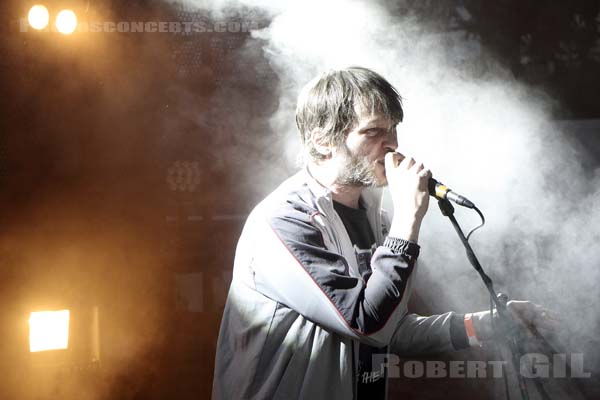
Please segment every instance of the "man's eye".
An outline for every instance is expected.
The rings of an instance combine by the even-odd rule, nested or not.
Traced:
[[[365,131],[365,134],[369,136],[375,136],[379,135],[382,131],[383,130],[377,129],[369,129]]]

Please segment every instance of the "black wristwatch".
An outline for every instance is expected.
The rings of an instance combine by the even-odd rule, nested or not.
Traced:
[[[407,255],[415,259],[419,256],[420,248],[418,244],[402,239],[388,236],[384,242],[384,246],[390,248],[394,253]]]

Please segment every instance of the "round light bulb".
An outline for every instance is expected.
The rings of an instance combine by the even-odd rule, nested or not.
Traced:
[[[46,28],[49,22],[49,14],[48,10],[45,6],[41,5],[35,5],[31,7],[28,13],[28,21],[30,25],[33,29],[40,30]]]
[[[66,35],[70,34],[74,32],[77,26],[77,18],[75,13],[72,10],[66,9],[61,11],[57,14],[56,21],[56,27],[59,32]]]

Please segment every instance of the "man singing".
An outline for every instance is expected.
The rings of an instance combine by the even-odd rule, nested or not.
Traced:
[[[386,399],[386,369],[375,360],[384,360],[378,353],[417,354],[460,350],[490,338],[490,313],[484,312],[464,315],[453,312],[425,317],[406,312],[412,280],[419,254],[419,231],[429,203],[428,184],[431,173],[423,164],[397,151],[397,125],[404,119],[401,98],[395,88],[379,74],[365,68],[354,67],[321,74],[304,87],[298,99],[296,118],[304,149],[305,167],[257,205],[248,217],[237,247],[232,281],[220,329],[213,383],[213,399]],[[394,210],[391,220],[381,208],[381,189],[385,185],[389,188]],[[528,302],[509,302],[509,309],[531,315],[538,307]]]

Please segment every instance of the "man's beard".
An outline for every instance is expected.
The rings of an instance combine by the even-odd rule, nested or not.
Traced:
[[[352,153],[345,143],[340,146],[340,153],[342,157],[338,167],[338,176],[335,182],[336,184],[357,187],[378,187],[385,186],[387,182],[380,182],[377,178],[375,170],[376,166],[374,162],[369,160],[367,157]]]

